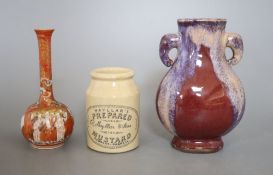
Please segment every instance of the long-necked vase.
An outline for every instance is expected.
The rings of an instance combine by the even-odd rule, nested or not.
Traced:
[[[63,145],[66,139],[72,134],[74,122],[72,115],[69,109],[63,104],[56,101],[53,95],[52,77],[51,54],[51,37],[54,30],[53,29],[43,30],[39,29],[35,31],[38,39],[40,71],[40,94],[38,102],[28,107],[23,116],[21,120],[21,130],[24,136],[30,143],[34,148],[43,149],[51,149],[59,147]]]

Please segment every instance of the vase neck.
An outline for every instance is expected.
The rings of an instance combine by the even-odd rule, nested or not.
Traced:
[[[191,43],[195,45],[196,49],[200,49],[201,45],[202,45],[211,49],[215,49],[218,47],[222,47],[222,38],[223,34],[225,31],[226,20],[222,19],[179,19],[178,22],[179,33],[181,34],[182,38],[182,44],[187,45]]]
[[[52,82],[52,76],[51,57],[51,37],[54,30],[35,30],[38,39],[39,55],[40,75],[40,92],[39,103],[46,106],[51,104],[54,100]]]
[[[214,33],[215,32],[220,31],[224,31],[225,29],[226,24],[226,20],[224,19],[214,19],[206,18],[203,18],[199,19],[178,19],[177,23],[179,28],[180,33],[181,32],[185,32],[188,28],[201,28],[206,31]]]

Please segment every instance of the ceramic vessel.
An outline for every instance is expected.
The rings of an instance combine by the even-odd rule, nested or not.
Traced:
[[[65,140],[72,134],[73,126],[74,122],[71,113],[65,105],[56,101],[53,95],[52,82],[51,59],[51,38],[53,30],[35,30],[38,40],[39,52],[40,74],[40,96],[38,102],[28,107],[21,120],[21,130],[24,136],[31,144],[34,148],[43,149],[51,149],[59,147],[63,145]]]
[[[233,71],[231,66],[237,64],[242,57],[243,49],[243,43],[241,37],[237,34],[225,32],[226,19],[178,19],[178,26],[179,32],[176,34],[168,34],[162,37],[160,45],[160,57],[164,65],[171,68],[162,80],[158,90],[156,104],[159,117],[164,126],[175,135],[171,143],[174,148],[187,152],[215,152],[219,150],[224,146],[221,137],[233,129],[239,122],[243,116],[245,104],[245,96],[243,88],[240,81]],[[177,48],[177,58],[174,60],[170,59],[168,53],[173,48]],[[226,47],[230,47],[233,52],[232,58],[226,58],[225,53]]]
[[[133,78],[134,74],[132,70],[126,68],[112,67],[106,67],[104,68],[98,68],[91,72],[92,79],[86,93],[86,102],[87,124],[87,143],[90,148],[99,152],[112,153],[119,153],[128,151],[136,148],[139,143],[138,131],[139,125],[139,92]]]

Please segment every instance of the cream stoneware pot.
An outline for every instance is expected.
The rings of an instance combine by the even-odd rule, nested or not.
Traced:
[[[114,67],[106,67],[102,68],[98,68],[91,72],[91,82],[87,90],[86,95],[87,130],[87,143],[90,148],[96,151],[110,153],[119,153],[129,151],[136,148],[139,144],[139,137],[138,133],[139,125],[139,101],[140,95],[136,85],[133,79],[134,73],[132,70],[126,68]]]

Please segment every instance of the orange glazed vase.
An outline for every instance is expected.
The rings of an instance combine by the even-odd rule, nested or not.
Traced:
[[[74,122],[73,118],[70,111],[65,105],[58,102],[54,99],[52,85],[51,57],[51,37],[54,30],[50,29],[48,30],[35,30],[38,40],[39,51],[40,73],[40,96],[38,102],[28,107],[21,120],[21,130],[25,138],[31,143],[32,147],[40,149],[51,149],[59,147],[63,145],[65,140],[72,134]]]

